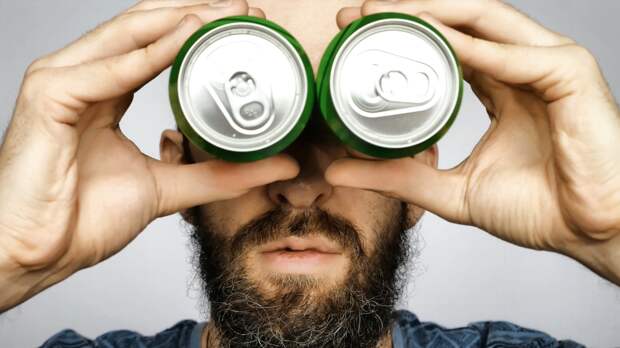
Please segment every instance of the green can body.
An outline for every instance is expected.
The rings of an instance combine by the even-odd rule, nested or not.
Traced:
[[[396,158],[414,155],[432,146],[446,133],[454,121],[459,110],[463,91],[462,72],[456,55],[445,38],[432,26],[419,18],[399,13],[382,13],[364,17],[353,22],[341,31],[330,43],[323,56],[317,75],[317,95],[322,116],[329,127],[341,141],[351,148],[367,155],[380,158]]]
[[[171,70],[169,84],[169,98],[178,128],[193,145],[219,158],[234,162],[248,162],[268,157],[282,151],[300,135],[310,118],[315,101],[314,77],[308,57],[296,39],[280,26],[267,20],[248,16],[237,16],[222,19],[206,24],[189,38],[178,53]]]

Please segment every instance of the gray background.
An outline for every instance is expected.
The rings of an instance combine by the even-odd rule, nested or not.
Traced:
[[[475,320],[506,320],[545,331],[559,338],[571,338],[595,347],[620,347],[620,290],[570,259],[550,253],[536,252],[509,245],[473,228],[450,224],[430,214],[424,218],[420,232],[422,251],[411,274],[412,281],[400,306],[414,310],[423,320],[436,321],[447,326],[463,325]],[[198,282],[194,279],[187,234],[177,215],[155,221],[131,244],[116,256],[97,266],[79,273],[10,311],[0,316],[0,347],[28,347],[38,345],[59,330],[69,327],[91,337],[112,329],[127,328],[151,335],[185,318],[202,319]],[[113,0],[0,0],[0,129],[4,129],[9,121],[23,72],[28,64],[37,57],[62,46],[130,5],[131,1]],[[620,0],[599,1],[557,0],[539,1],[513,0],[513,4],[554,30],[570,35],[595,53],[617,98],[620,92],[620,48],[617,17],[620,12]],[[145,153],[158,158],[158,144],[160,131],[174,126],[167,98],[167,71],[139,92],[121,126]],[[489,123],[480,104],[468,89],[460,117],[440,146],[441,167],[451,167],[466,157]]]

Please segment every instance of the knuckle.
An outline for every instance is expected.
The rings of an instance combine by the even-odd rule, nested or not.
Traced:
[[[35,59],[27,68],[25,74],[26,76],[30,75],[36,71],[46,67],[50,65],[50,59],[46,56]]]
[[[599,76],[599,69],[597,60],[589,50],[582,46],[574,44],[563,46],[563,55],[564,59],[561,59],[560,66],[566,79],[576,82],[581,81],[589,81],[594,77]],[[575,88],[581,88],[586,87],[582,83],[578,83]]]
[[[160,9],[157,11],[161,11],[164,17],[168,18],[169,17],[176,17],[180,18],[186,16],[184,15],[188,14],[188,10],[184,8],[180,7],[171,7],[169,8]]]
[[[34,115],[46,115],[50,116],[55,115],[61,115],[65,110],[62,105],[58,103],[52,94],[57,92],[57,87],[54,80],[54,73],[51,68],[41,68],[30,74],[23,82],[18,100],[18,106],[31,110]]]
[[[174,21],[178,22],[183,18],[189,16],[192,12],[188,8],[178,7],[167,7],[163,8],[157,9],[158,13],[164,21],[168,21],[172,22]],[[138,17],[134,19],[136,19],[136,25],[140,25],[140,18]],[[195,16],[197,15],[192,15]]]
[[[144,10],[149,9],[155,6],[155,0],[140,0],[134,7],[133,6],[131,10],[135,10],[139,11],[140,10]]]
[[[110,79],[114,83],[117,88],[125,90],[129,83],[128,79],[128,75],[119,73],[115,67],[118,65],[121,60],[121,57],[114,57],[114,58],[103,61],[101,68]],[[135,51],[128,54],[133,56],[138,55],[146,55],[149,49],[149,45],[143,49]],[[148,59],[144,58],[145,59],[137,59],[148,62]]]
[[[145,62],[145,68],[149,75],[153,76],[157,74],[160,70],[158,66],[154,63],[154,59],[157,55],[156,48],[155,44],[151,44],[146,46],[143,50],[138,51],[143,57],[139,60]],[[122,80],[127,82],[125,85],[130,85],[126,78]],[[123,76],[118,76],[121,77]]]
[[[33,70],[29,72],[23,82],[22,86],[21,95],[25,97],[29,100],[36,99],[36,96],[40,94],[46,84],[45,82],[49,80],[47,68],[33,68]]]
[[[566,46],[567,50],[567,53],[570,57],[571,62],[577,65],[589,67],[596,66],[597,64],[596,58],[594,56],[588,49],[582,46],[574,44]]]

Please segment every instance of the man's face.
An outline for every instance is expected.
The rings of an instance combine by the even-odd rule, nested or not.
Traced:
[[[324,179],[325,170],[335,159],[362,156],[349,150],[317,123],[302,135],[286,152],[296,159],[301,169],[297,178],[256,188],[238,198],[216,202],[192,209],[185,215],[194,227],[193,235],[199,257],[199,266],[211,307],[211,317],[224,339],[234,346],[255,346],[259,340],[277,345],[312,346],[355,346],[376,345],[377,340],[387,333],[390,313],[399,288],[398,266],[406,259],[407,245],[406,230],[417,222],[422,213],[420,209],[375,192],[331,186]],[[297,38],[309,55],[315,71],[326,46],[338,31],[335,20],[338,10],[345,6],[360,6],[361,0],[339,1],[298,0],[294,1],[250,0],[250,6],[262,8],[269,19],[283,26]],[[180,135],[167,133],[162,140],[162,157],[179,158],[196,162],[211,160],[211,156],[186,142],[183,156],[168,153],[183,151],[179,144]],[[419,155],[420,161],[435,163],[436,148]]]

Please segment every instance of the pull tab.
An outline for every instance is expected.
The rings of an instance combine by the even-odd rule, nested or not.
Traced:
[[[378,95],[388,102],[408,104],[414,105],[415,104],[420,105],[429,102],[437,91],[431,87],[430,78],[426,72],[418,72],[409,76],[399,70],[390,70],[382,75],[377,81],[375,88]]]
[[[232,74],[229,79],[225,81],[223,85],[224,93],[230,107],[230,112],[209,83],[205,85],[206,89],[218,106],[225,118],[233,129],[238,132],[245,135],[256,135],[265,131],[274,122],[273,104],[270,87],[265,92],[259,88],[254,78],[250,73],[243,71],[239,71]]]
[[[359,115],[369,118],[381,118],[428,110],[436,105],[440,96],[439,76],[437,72],[428,64],[410,58],[404,57],[385,51],[373,49],[362,52],[356,57],[354,69],[359,73],[352,84],[350,105]]]
[[[237,124],[245,130],[252,130],[266,123],[272,115],[272,104],[270,98],[259,90],[253,77],[246,72],[237,72],[231,76],[229,80],[225,82],[225,92],[231,107],[233,119]]]

